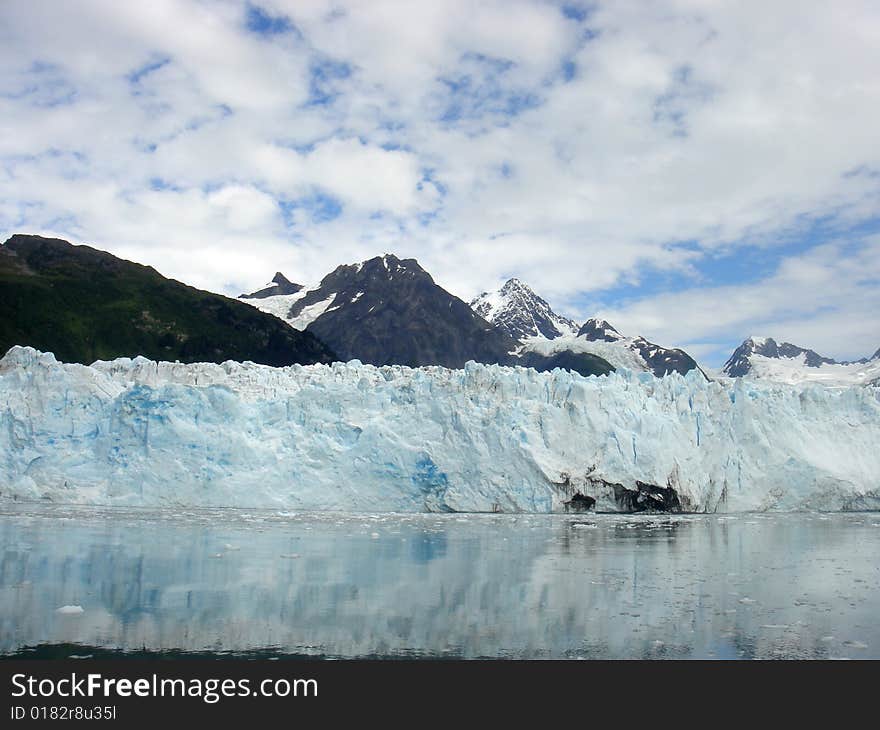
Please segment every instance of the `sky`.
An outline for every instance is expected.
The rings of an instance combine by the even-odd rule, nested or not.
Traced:
[[[880,8],[874,0],[565,2],[514,0],[477,1],[165,0],[127,4],[114,0],[7,0],[0,4],[0,241],[17,231],[57,236],[153,266],[166,275],[229,296],[261,288],[278,270],[297,282],[313,283],[337,266],[387,253],[417,258],[438,284],[466,300],[515,276],[529,284],[560,313],[579,320],[601,315],[625,333],[684,348],[708,367],[718,367],[747,335],[772,336],[839,358],[869,357],[880,345]]]

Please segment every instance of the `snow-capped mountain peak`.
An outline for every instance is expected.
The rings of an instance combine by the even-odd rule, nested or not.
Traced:
[[[238,298],[245,299],[261,299],[274,296],[295,294],[303,289],[303,285],[291,282],[280,272],[276,272],[272,280],[261,289],[250,294],[243,294]]]
[[[364,296],[365,291],[383,289],[391,282],[417,278],[433,283],[429,274],[425,272],[415,259],[400,259],[395,255],[387,253],[358,263],[341,265],[325,276],[318,285],[306,286],[292,283],[279,272],[267,287],[251,294],[241,295],[249,303],[284,320],[296,329],[303,330],[325,313],[338,310],[347,304],[354,304]]]
[[[464,302],[440,287],[416,260],[386,253],[357,263],[340,265],[324,277],[318,285],[303,289],[292,295],[254,299],[249,302],[280,317],[297,329],[307,329],[326,343],[334,342],[333,350],[344,360],[356,359],[373,364],[438,365],[461,367],[469,360],[496,362],[505,359],[516,343],[480,317]]]
[[[597,341],[616,342],[625,338],[609,323],[605,319],[590,318],[582,325],[578,331],[578,336],[584,337],[588,340],[593,341]]]
[[[803,366],[817,368],[824,364],[837,364],[834,360],[820,355],[814,351],[785,342],[779,343],[771,337],[749,336],[733,353],[723,367],[722,372],[730,377],[741,377],[746,375],[752,370],[754,355],[772,359],[803,359]]]
[[[814,382],[832,386],[841,386],[874,383],[880,380],[880,349],[871,357],[853,361],[838,361],[821,355],[812,350],[785,342],[778,342],[771,337],[750,336],[740,344],[722,368],[722,374],[731,377],[744,377],[788,383]]]
[[[469,304],[475,312],[505,332],[518,341],[537,336],[553,339],[564,335],[575,334],[578,328],[576,323],[555,313],[547,302],[539,296],[527,285],[517,278],[511,278],[499,289],[483,293]]]

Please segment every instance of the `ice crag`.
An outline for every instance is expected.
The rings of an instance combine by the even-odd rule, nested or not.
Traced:
[[[636,482],[673,488],[685,509],[704,511],[879,508],[880,496],[880,388],[864,387],[836,390],[736,381],[730,384],[708,382],[698,371],[661,378],[624,371],[600,378],[469,363],[464,369],[375,367],[357,363],[274,368],[247,363],[189,365],[125,359],[85,366],[58,363],[52,355],[15,347],[0,362],[0,489],[2,497],[99,504],[221,506],[388,511],[457,510],[552,511],[578,491],[597,499],[597,509],[620,509],[619,489],[636,490]]]

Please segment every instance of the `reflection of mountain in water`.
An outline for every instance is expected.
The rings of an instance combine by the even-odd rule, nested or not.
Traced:
[[[696,656],[880,656],[880,635],[874,619],[880,591],[875,557],[880,534],[869,515],[750,515],[734,518],[683,516],[675,518],[421,515],[380,517],[324,515],[283,518],[255,513],[192,513],[188,519],[114,513],[113,519],[67,511],[65,519],[7,514],[0,517],[0,651],[9,652],[37,644],[65,642],[129,650],[244,651],[269,647],[284,652],[341,656],[394,655],[657,657]],[[82,615],[59,615],[54,609],[67,604],[82,605]]]

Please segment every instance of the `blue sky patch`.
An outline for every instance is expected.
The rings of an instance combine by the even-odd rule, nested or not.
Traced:
[[[182,188],[161,177],[152,177],[149,181],[150,189],[154,191],[166,191],[168,190],[176,192],[182,190]]]
[[[564,4],[561,9],[562,13],[566,18],[580,23],[586,20],[590,13],[590,11],[584,6],[573,4]]]
[[[311,217],[313,222],[318,223],[328,222],[339,217],[343,208],[342,203],[335,197],[322,193],[318,193],[311,199],[310,203]]]
[[[673,137],[687,137],[689,133],[687,122],[687,112],[693,106],[710,100],[713,92],[709,86],[694,79],[693,67],[685,64],[674,71],[667,91],[655,98],[652,111],[654,123],[667,127]]]
[[[52,108],[75,104],[80,94],[73,83],[67,79],[60,67],[36,60],[22,73],[18,74],[17,78],[0,86],[0,99],[23,102],[33,107],[44,108]]]
[[[493,58],[479,54],[464,54],[457,70],[438,78],[439,88],[438,98],[440,109],[437,120],[445,124],[454,125],[459,122],[489,120],[494,124],[503,124],[525,111],[539,107],[542,100],[535,91],[516,87],[507,83],[506,74],[514,65],[510,60]]]
[[[283,34],[296,31],[295,27],[288,17],[283,15],[271,15],[268,11],[257,5],[249,3],[246,8],[245,21],[246,28],[250,31],[259,35],[268,36]]]
[[[842,177],[846,179],[857,177],[864,177],[872,179],[880,179],[880,168],[873,167],[863,164],[844,172]]]
[[[285,224],[289,228],[295,227],[295,222],[297,218],[297,211],[304,211],[312,223],[319,224],[335,220],[343,213],[343,203],[337,198],[325,192],[315,190],[313,194],[292,200],[280,200],[279,204]]]
[[[146,77],[171,63],[170,57],[166,56],[157,56],[139,67],[134,69],[126,75],[126,80],[133,85],[137,85]]]
[[[772,277],[784,260],[805,254],[820,245],[843,239],[857,242],[866,236],[880,233],[880,216],[854,224],[842,223],[836,216],[825,216],[781,232],[774,232],[771,241],[740,241],[717,250],[703,250],[697,241],[670,242],[669,247],[693,251],[697,256],[690,262],[691,274],[685,274],[679,270],[661,270],[651,267],[641,266],[635,279],[629,279],[581,298],[578,303],[598,307],[602,305],[620,307],[632,302],[678,291],[688,285],[717,287],[753,284]]]
[[[310,66],[309,92],[309,99],[306,105],[329,105],[341,94],[337,87],[337,82],[349,78],[352,73],[352,69],[347,63],[324,58],[312,62]]]
[[[417,185],[417,190],[422,190],[425,182],[430,182],[435,187],[441,196],[446,196],[448,192],[448,187],[436,177],[436,170],[432,168],[425,168],[422,173],[422,178]]]

